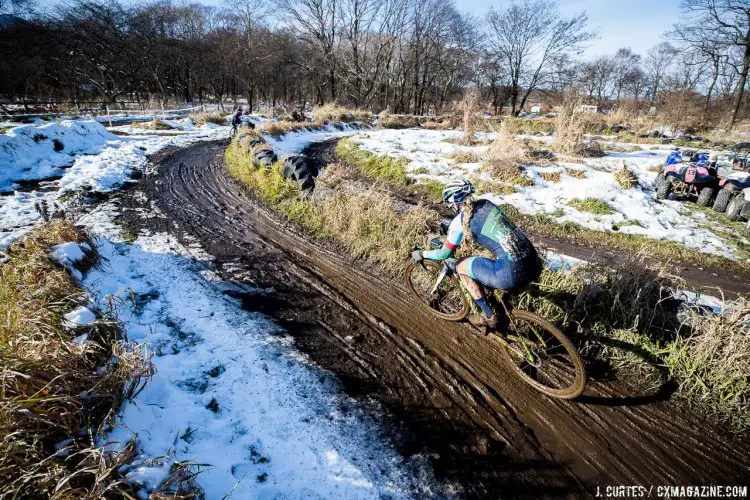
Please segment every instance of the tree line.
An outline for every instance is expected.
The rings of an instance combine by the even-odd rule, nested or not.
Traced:
[[[578,56],[598,37],[589,27],[585,12],[569,17],[561,16],[555,0],[522,0],[475,18],[460,10],[452,0],[229,0],[220,7],[169,0],[147,0],[142,3],[90,0],[71,0],[45,13],[35,12],[27,0],[0,0],[0,10],[16,10],[18,15],[0,15],[0,93],[5,101],[16,99],[43,100],[52,98],[79,101],[102,99],[113,104],[126,100],[158,105],[246,100],[251,108],[333,100],[346,105],[408,114],[443,113],[470,88],[477,88],[496,114],[504,109],[515,115],[530,104],[573,89],[599,107],[628,103],[649,107],[677,94],[702,103],[704,119],[718,106],[730,103],[731,121],[747,114],[746,80],[750,65],[750,4],[745,0],[682,0],[680,21],[667,34],[668,39],[641,56],[624,47],[613,54],[582,62]]]

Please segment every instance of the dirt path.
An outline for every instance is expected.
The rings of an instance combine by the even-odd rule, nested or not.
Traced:
[[[163,157],[154,172],[148,173],[138,188],[122,196],[126,225],[163,224],[156,219],[143,219],[140,209],[152,202],[174,221],[151,229],[168,230],[185,238],[194,237],[215,257],[218,271],[225,277],[250,286],[240,297],[245,308],[260,311],[277,319],[293,336],[298,346],[320,365],[336,374],[347,392],[364,403],[387,409],[398,449],[403,454],[425,453],[431,458],[436,474],[464,495],[474,497],[499,497],[579,496],[600,486],[616,484],[742,484],[750,475],[750,457],[747,440],[732,443],[731,438],[697,423],[662,400],[667,391],[643,395],[627,393],[611,383],[594,380],[579,403],[555,401],[535,393],[505,368],[498,349],[475,335],[469,328],[436,319],[411,299],[404,287],[379,279],[346,258],[279,223],[226,174],[221,157],[226,143],[218,142],[192,146]],[[261,294],[253,290],[253,285],[269,291]]]

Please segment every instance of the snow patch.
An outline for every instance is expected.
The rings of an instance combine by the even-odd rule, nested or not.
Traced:
[[[121,409],[120,424],[108,437],[108,449],[117,451],[135,436],[137,441],[135,461],[122,469],[128,480],[142,487],[144,496],[166,478],[175,461],[206,464],[196,479],[211,500],[232,493],[235,498],[397,498],[432,494],[434,481],[420,459],[401,458],[384,438],[377,425],[358,408],[356,402],[343,395],[337,382],[295,350],[292,341],[278,325],[260,314],[245,312],[222,292],[227,287],[197,261],[193,252],[165,234],[142,236],[133,244],[116,243],[118,228],[111,223],[115,208],[105,205],[84,219],[90,230],[103,236],[96,244],[107,266],[90,271],[83,282],[97,302],[106,303],[112,296],[123,299],[119,314],[129,339],[146,343],[155,353],[156,374],[134,401],[125,403]]]
[[[73,155],[84,154],[97,154],[109,141],[116,141],[117,137],[109,132],[101,125],[94,120],[80,121],[65,120],[58,123],[50,123],[39,126],[27,125],[11,129],[6,134],[0,135],[0,192],[7,192],[19,187],[18,181],[33,181],[62,175],[62,168],[73,164]]]
[[[79,307],[63,316],[63,317],[68,327],[81,327],[90,325],[96,321],[96,315],[91,310],[84,306],[79,306]],[[79,341],[80,337],[76,339],[76,343],[83,343],[86,339]]]

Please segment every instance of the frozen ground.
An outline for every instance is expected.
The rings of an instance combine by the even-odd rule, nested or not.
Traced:
[[[736,246],[736,242],[747,246],[750,242],[716,219],[711,218],[680,201],[659,201],[655,199],[652,183],[656,175],[649,168],[663,163],[672,147],[659,145],[639,145],[637,151],[625,153],[609,152],[605,158],[581,159],[579,163],[556,161],[544,166],[531,165],[526,168],[526,173],[534,182],[534,186],[518,187],[516,193],[492,196],[497,202],[510,204],[526,214],[545,214],[558,223],[570,221],[591,229],[640,235],[655,239],[672,241],[701,251],[734,259],[746,258],[746,254]],[[364,148],[377,154],[408,158],[410,162],[407,168],[409,175],[418,181],[430,179],[443,182],[454,176],[476,176],[486,180],[492,179],[481,171],[481,158],[486,152],[487,146],[462,147],[444,140],[461,137],[460,131],[401,130],[376,130],[356,134],[353,139]],[[599,215],[577,209],[569,204],[573,199],[597,198],[607,203],[612,213]],[[625,190],[616,183],[613,173],[624,164],[638,176],[638,186]],[[457,163],[448,157],[457,152],[475,152],[480,160],[474,163]],[[541,173],[560,173],[560,182],[546,181]],[[569,175],[569,169],[581,170],[586,177],[582,179]],[[633,144],[619,144],[617,148],[633,148]],[[604,149],[613,148],[612,143],[603,142]],[[534,140],[551,140],[551,137],[533,137]],[[491,134],[480,138],[492,138]],[[727,239],[726,234],[735,235]]]
[[[176,463],[193,464],[193,470],[202,470],[196,480],[209,498],[224,498],[231,493],[235,498],[358,498],[407,497],[433,494],[434,481],[420,457],[407,461],[394,451],[373,420],[341,392],[337,382],[294,350],[289,336],[268,318],[256,313],[247,313],[224,292],[238,287],[221,281],[200,262],[206,257],[197,244],[187,249],[166,234],[143,235],[130,245],[119,240],[119,228],[112,223],[116,208],[106,204],[81,220],[98,236],[97,245],[105,263],[102,268],[88,272],[83,281],[94,302],[104,307],[116,302],[129,339],[147,345],[158,372],[134,401],[124,404],[116,428],[109,434],[107,447],[116,450],[135,436],[137,440],[137,457],[124,471],[129,480],[143,487],[142,496],[156,488]],[[246,292],[262,294],[263,290],[241,289]]]
[[[169,146],[182,146],[198,141],[220,139],[228,136],[229,127],[207,124],[201,127],[193,127],[188,118],[179,122],[182,128],[168,135],[137,128],[126,136],[115,135],[95,120],[65,121],[23,126],[11,129],[0,136],[0,192],[6,192],[0,198],[0,248],[8,245],[12,240],[25,233],[42,220],[44,211],[53,212],[65,209],[72,197],[68,193],[79,191],[107,192],[118,189],[136,172],[143,169],[147,161],[146,156]],[[30,182],[30,186],[21,189],[19,181]],[[55,151],[55,141],[59,141],[61,151]],[[123,130],[121,125],[110,130]],[[55,179],[48,182],[43,179]]]
[[[277,154],[295,154],[299,153],[308,146],[313,143],[327,140],[332,138],[348,136],[356,133],[361,130],[350,125],[343,122],[339,128],[332,125],[328,125],[319,130],[300,132],[302,133],[291,133],[275,138],[266,134],[265,139],[272,147]]]

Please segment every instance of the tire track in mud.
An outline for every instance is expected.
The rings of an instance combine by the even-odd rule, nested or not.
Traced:
[[[403,454],[428,453],[436,474],[457,487],[460,494],[473,497],[540,496],[578,496],[606,484],[739,484],[750,475],[750,461],[747,443],[696,423],[669,404],[625,393],[617,385],[593,382],[580,402],[555,401],[533,391],[505,367],[500,350],[462,325],[452,324],[432,316],[410,297],[404,286],[397,285],[278,221],[225,173],[222,156],[226,143],[216,142],[192,146],[163,156],[139,187],[172,220],[183,235],[197,238],[218,263],[220,275],[270,291],[262,295],[251,290],[240,296],[244,307],[274,317],[293,336],[297,345],[321,366],[337,374],[347,392],[362,401],[376,401],[391,413],[397,447]],[[139,207],[138,196],[126,195],[122,204]],[[158,223],[139,220],[134,212],[130,224]],[[175,231],[172,223],[157,229]]]

